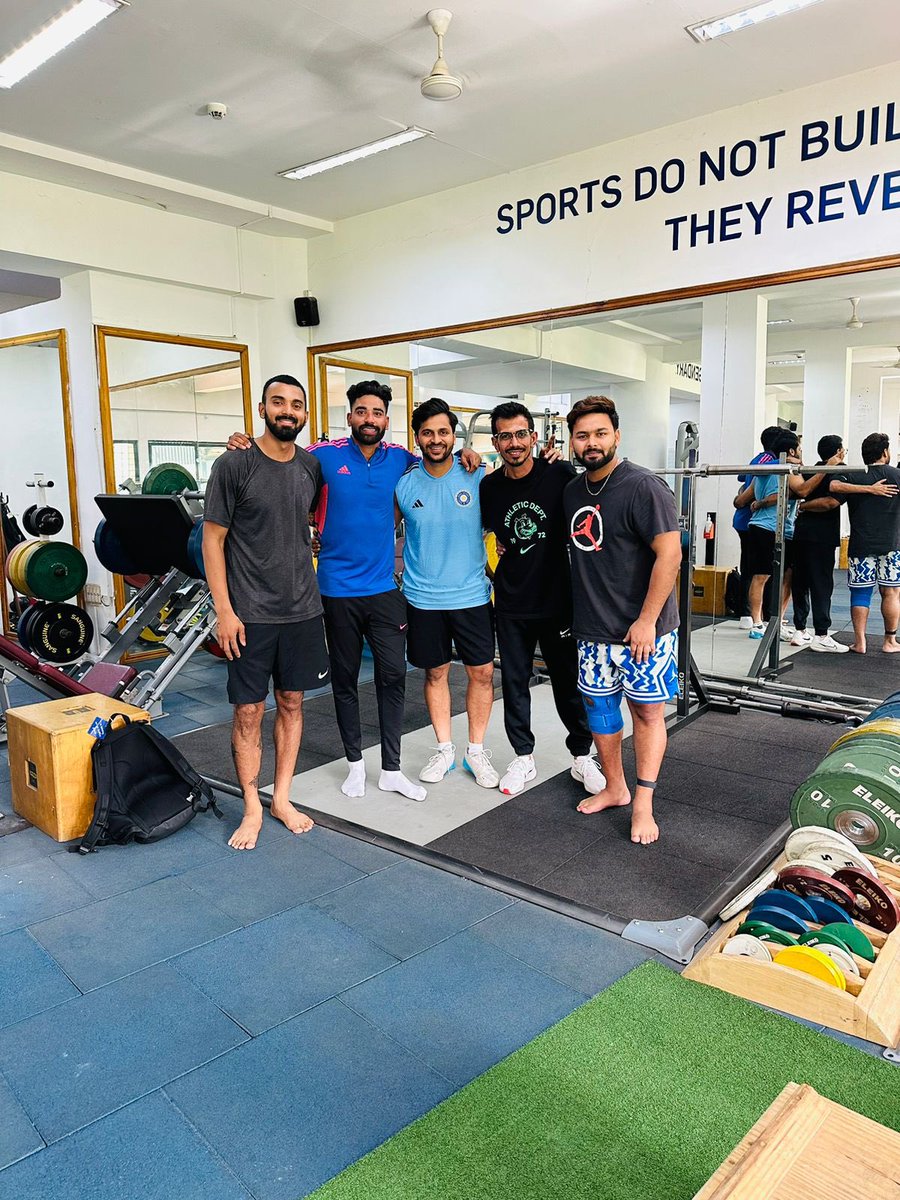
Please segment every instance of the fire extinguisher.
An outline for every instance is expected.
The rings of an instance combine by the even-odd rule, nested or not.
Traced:
[[[715,526],[712,514],[708,514],[704,528],[703,534],[704,540],[714,540],[715,536]]]

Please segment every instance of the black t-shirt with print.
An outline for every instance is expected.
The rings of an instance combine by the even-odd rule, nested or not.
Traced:
[[[570,463],[559,461],[551,464],[537,457],[525,478],[511,479],[501,468],[485,476],[479,488],[483,526],[494,533],[505,549],[494,576],[495,607],[496,613],[520,619],[562,618],[568,624],[571,611],[571,590],[567,554],[566,527],[562,493],[577,473]]]
[[[643,467],[623,459],[602,484],[588,484],[586,473],[568,484],[564,496],[573,586],[573,634],[580,639],[620,644],[644,605],[656,556],[649,543],[661,533],[679,530],[674,494],[662,479]],[[676,629],[680,621],[674,589],[661,609],[656,625],[657,637]]]
[[[851,557],[858,558],[883,555],[900,548],[900,496],[886,497],[865,493],[837,495],[838,500],[847,501],[850,517],[850,536],[848,552]],[[869,485],[881,480],[900,486],[900,471],[888,464],[873,464],[864,472],[852,472],[836,477],[850,484]]]

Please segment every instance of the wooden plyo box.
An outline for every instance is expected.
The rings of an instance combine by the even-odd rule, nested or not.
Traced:
[[[695,1195],[694,1200],[896,1200],[900,1186],[900,1134],[823,1097],[808,1085],[788,1084],[703,1188]]]
[[[732,567],[694,566],[691,605],[692,612],[696,614],[722,617],[726,615],[725,594],[726,582]]]
[[[14,810],[57,841],[66,841],[83,836],[91,822],[95,804],[91,768],[91,750],[96,740],[87,731],[96,718],[108,719],[113,713],[123,713],[133,720],[148,721],[149,716],[143,709],[94,693],[9,709],[7,715],[7,728],[12,797]]]

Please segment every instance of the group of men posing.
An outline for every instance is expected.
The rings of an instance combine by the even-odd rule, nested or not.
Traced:
[[[289,792],[301,740],[303,693],[329,682],[348,769],[341,791],[351,799],[366,795],[358,687],[364,638],[371,647],[381,740],[379,788],[418,802],[456,766],[449,675],[453,647],[467,674],[468,743],[461,764],[478,785],[515,796],[536,776],[529,686],[539,645],[572,758],[571,774],[589,793],[577,807],[585,814],[632,804],[631,841],[644,845],[658,839],[652,797],[666,745],[664,704],[677,695],[677,609],[673,588],[682,555],[673,492],[653,473],[619,457],[619,418],[612,400],[597,396],[578,401],[567,416],[573,456],[586,469],[580,474],[550,446],[535,458],[536,436],[532,414],[518,402],[501,403],[491,414],[492,440],[503,467],[486,475],[474,451],[455,452],[457,418],[444,401],[433,397],[415,409],[411,423],[421,457],[386,441],[391,389],[373,380],[354,384],[347,392],[349,437],[301,448],[294,444],[308,417],[305,390],[296,378],[281,374],[266,382],[259,408],[266,429],[255,441],[237,433],[214,465],[206,490],[203,553],[222,648],[228,660],[228,696],[234,707],[233,756],[244,799],[244,817],[229,843],[237,849],[254,848],[264,819],[259,792],[262,722],[270,679],[274,686],[276,767],[270,814],[300,834],[313,822],[290,803]],[[424,693],[437,744],[415,783],[402,772],[400,757],[408,662],[425,673]],[[493,703],[495,636],[500,658],[505,730],[515,756],[500,778],[483,743]],[[637,778],[633,797],[622,768],[623,694],[633,720]],[[402,592],[395,581],[395,532],[402,518],[405,530]],[[495,534],[499,558],[492,582],[486,573],[485,530]]]
[[[860,448],[866,471],[824,472],[813,469],[788,475],[783,548],[784,575],[780,606],[782,639],[817,652],[865,654],[868,617],[875,588],[879,587],[884,629],[882,649],[887,654],[900,652],[896,635],[900,616],[900,471],[890,464],[889,436],[874,432],[864,439]],[[740,479],[744,485],[735,498],[734,526],[741,540],[740,572],[744,589],[744,604],[740,624],[756,640],[764,635],[765,595],[773,571],[779,478],[775,473]],[[850,524],[848,574],[854,642],[849,646],[835,640],[830,634],[835,552],[841,541],[840,504],[847,502]],[[802,464],[800,439],[795,432],[775,426],[763,430],[760,440],[763,448],[750,465],[777,463],[784,454],[786,464],[797,467]],[[818,440],[818,467],[837,467],[845,462],[845,450],[840,435],[827,435]],[[789,598],[793,600],[793,627],[784,619]],[[814,633],[806,631],[811,608]]]

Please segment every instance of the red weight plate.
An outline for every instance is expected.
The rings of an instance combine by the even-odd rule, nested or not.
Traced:
[[[854,897],[854,905],[850,911],[855,918],[885,933],[891,933],[900,922],[900,907],[893,895],[879,880],[856,868],[846,868],[837,872],[830,882],[833,884],[838,883],[850,889]]]
[[[227,659],[225,653],[216,639],[213,635],[208,635],[201,644],[201,648],[214,657],[222,659]]]
[[[813,868],[796,866],[789,866],[782,869],[778,876],[777,886],[796,895],[806,897],[811,895],[824,897],[839,905],[848,912],[852,912],[855,906],[855,894],[846,884],[839,882],[832,876]]]

